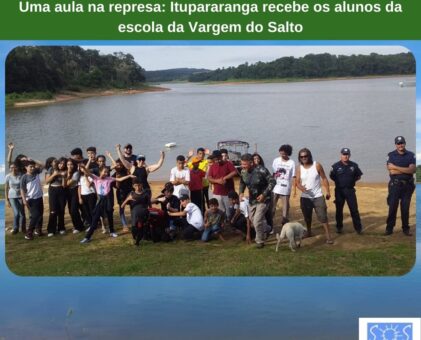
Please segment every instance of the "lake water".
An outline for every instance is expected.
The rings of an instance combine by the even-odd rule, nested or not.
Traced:
[[[421,281],[420,247],[421,229],[417,228],[417,261],[412,271],[401,277],[241,277],[87,277],[18,277],[8,270],[4,261],[4,218],[0,222],[0,280],[1,284],[0,301],[0,336],[10,339],[87,338],[167,339],[257,339],[357,339],[359,317],[420,317]],[[421,187],[417,186],[417,202],[421,201]],[[4,216],[4,203],[0,201],[0,216]],[[417,205],[417,221],[421,215],[421,206]]]
[[[96,145],[100,154],[109,149],[114,154],[114,144],[131,142],[134,146],[134,152],[145,154],[150,165],[158,160],[160,151],[167,142],[176,142],[178,147],[168,150],[164,167],[150,177],[154,179],[167,179],[178,154],[186,154],[190,148],[205,147],[214,149],[218,140],[237,139],[248,141],[253,152],[255,143],[267,165],[271,165],[273,158],[277,157],[279,146],[288,143],[294,147],[293,159],[297,159],[297,150],[307,146],[326,169],[339,159],[339,150],[343,147],[349,147],[352,152],[352,159],[358,163],[364,172],[363,181],[374,182],[386,181],[385,161],[387,153],[394,149],[394,137],[401,134],[406,137],[408,149],[415,151],[415,87],[398,87],[399,81],[415,81],[414,77],[392,77],[385,78],[286,83],[221,85],[183,84],[161,84],[171,91],[148,93],[126,96],[100,97],[47,106],[7,111],[6,132],[6,141],[14,141],[16,145],[16,154],[23,153],[37,159],[43,160],[50,156],[60,156],[66,154],[74,147]]]

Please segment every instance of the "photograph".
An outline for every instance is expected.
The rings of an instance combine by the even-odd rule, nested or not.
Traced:
[[[34,45],[15,46],[7,55],[5,65],[5,163],[4,167],[5,211],[5,261],[10,271],[19,276],[194,276],[198,277],[401,276],[410,272],[416,261],[416,71],[414,54],[407,48],[397,45],[237,45],[55,45]]]

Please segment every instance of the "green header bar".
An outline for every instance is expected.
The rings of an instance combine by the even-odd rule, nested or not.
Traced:
[[[26,1],[12,0],[1,0],[0,5],[0,39],[7,40],[59,39],[132,40],[205,40],[209,39],[236,40],[305,40],[309,39],[396,40],[421,40],[421,32],[419,21],[421,10],[421,0],[351,0],[345,1],[319,0],[288,0],[284,1],[256,0],[245,1],[235,0],[210,1],[204,0],[156,0],[81,0],[77,1],[63,0],[30,0]]]

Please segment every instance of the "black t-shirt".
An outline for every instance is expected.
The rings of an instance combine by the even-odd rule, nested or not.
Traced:
[[[113,184],[117,189],[118,190],[125,193],[129,193],[132,189],[132,182],[131,178],[129,178],[121,182],[114,182]],[[117,178],[124,177],[128,175],[128,173],[127,169],[123,168],[118,174],[118,177],[116,172],[113,173],[112,177]]]
[[[136,167],[133,173],[133,175],[135,175],[138,181],[139,181],[142,183],[144,190],[149,190],[150,192],[150,186],[147,180],[148,174],[148,173],[145,167]]]
[[[171,207],[178,210],[179,212],[180,208],[180,201],[178,197],[174,195],[172,195],[168,198],[164,198],[166,199],[162,202],[158,202],[161,206],[161,210],[165,211],[163,212],[168,212],[167,205],[169,202]],[[158,199],[166,196],[163,195],[161,195],[156,198]]]
[[[132,155],[128,157],[124,156],[124,158],[128,163],[129,161],[132,165],[136,165],[136,156],[134,155]]]
[[[148,209],[150,201],[150,197],[149,193],[143,190],[140,194],[137,193],[133,191],[129,194],[135,199],[130,201],[129,202],[131,209],[132,209],[137,206],[141,206],[143,208]]]

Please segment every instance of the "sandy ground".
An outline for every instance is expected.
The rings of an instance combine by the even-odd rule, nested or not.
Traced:
[[[381,247],[385,242],[396,242],[413,245],[415,250],[415,236],[411,237],[405,237],[401,231],[400,213],[399,212],[394,234],[387,237],[383,236],[388,209],[386,202],[387,192],[387,184],[381,184],[359,183],[356,188],[360,214],[364,228],[364,232],[362,236],[355,234],[348,209],[345,205],[344,212],[344,230],[343,234],[339,235],[335,233],[335,207],[332,198],[327,202],[330,228],[337,249],[354,250],[377,247]],[[313,232],[316,236],[303,240],[307,246],[316,246],[324,243],[324,235],[322,226],[319,224],[314,214],[313,217]],[[290,219],[293,221],[299,221],[303,223],[302,215],[299,204],[299,194],[298,191],[296,197],[291,197],[291,202]],[[416,208],[415,193],[411,202],[410,219],[411,229],[415,235]],[[151,182],[153,197],[157,196],[163,187],[164,181]],[[45,197],[44,222],[43,228],[45,231],[48,220],[48,197]],[[12,211],[7,206],[6,211],[6,227],[10,227],[12,220]],[[114,213],[117,232],[121,233],[121,225],[119,222],[117,204]],[[66,227],[69,231],[72,228],[66,207]],[[275,226],[279,225],[279,215],[276,213]],[[275,244],[275,239],[271,238],[268,243]],[[129,218],[129,209],[126,209],[126,214]],[[334,193],[334,187],[331,185],[331,192]],[[238,189],[238,180],[235,187]],[[8,233],[8,237],[13,236]]]
[[[15,108],[19,108],[48,105],[65,102],[75,100],[93,97],[107,96],[118,95],[130,95],[149,92],[157,92],[170,90],[167,88],[155,86],[143,89],[120,90],[116,89],[99,91],[81,92],[77,92],[67,91],[65,93],[61,93],[57,95],[51,100],[37,100],[15,103],[14,106]]]

